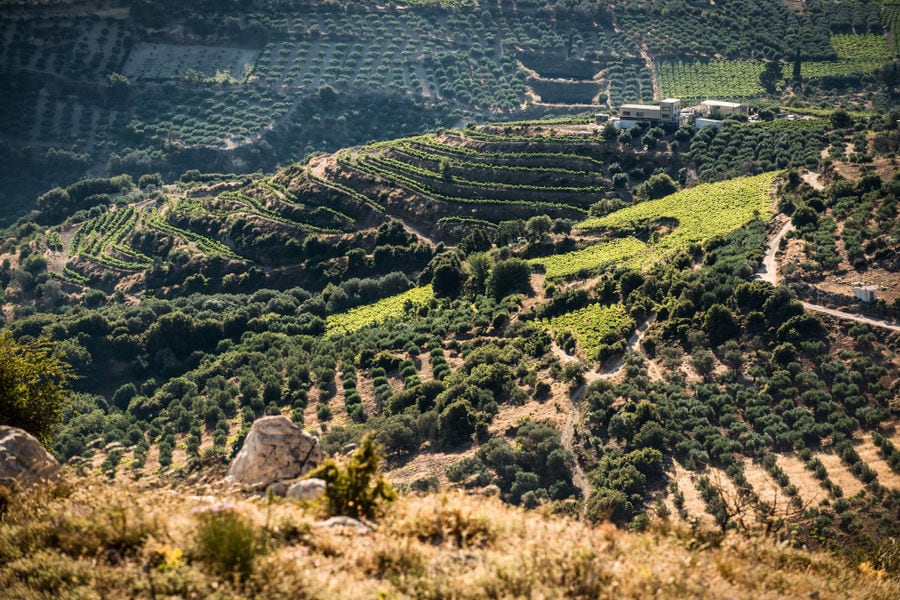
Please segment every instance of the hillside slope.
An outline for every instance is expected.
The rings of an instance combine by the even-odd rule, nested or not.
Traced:
[[[866,563],[853,568],[826,554],[791,549],[775,540],[737,536],[702,538],[682,527],[664,523],[643,533],[627,533],[608,525],[592,526],[566,517],[530,512],[507,506],[494,498],[456,493],[402,497],[363,533],[349,527],[320,527],[318,510],[280,499],[272,503],[183,485],[170,490],[77,477],[66,488],[13,502],[0,526],[0,585],[11,598],[53,593],[68,597],[145,598],[173,597],[361,598],[384,597],[504,598],[515,597],[572,598],[645,598],[652,594],[668,598],[852,598],[891,599],[900,595],[900,583]],[[249,535],[257,545],[241,578],[222,568],[240,535]],[[213,552],[202,541],[212,519],[239,525],[220,532]]]

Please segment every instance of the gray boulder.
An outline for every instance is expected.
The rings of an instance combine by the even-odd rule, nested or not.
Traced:
[[[318,499],[324,495],[326,487],[326,481],[318,478],[312,478],[294,482],[286,491],[286,497],[303,501],[310,501]]]
[[[322,461],[323,455],[318,438],[305,432],[283,416],[270,416],[258,419],[253,423],[240,451],[231,464],[226,475],[226,480],[244,487],[253,489],[264,488],[273,484],[300,477],[319,465]]]
[[[335,516],[323,521],[318,522],[313,526],[320,528],[344,528],[355,531],[359,533],[367,533],[373,530],[372,528],[360,521],[351,517],[345,516]]]
[[[39,483],[58,479],[61,475],[61,468],[58,462],[41,444],[38,440],[24,430],[8,426],[0,426],[0,484],[15,491],[20,491]]]

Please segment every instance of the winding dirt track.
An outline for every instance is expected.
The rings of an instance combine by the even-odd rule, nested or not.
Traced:
[[[573,455],[573,483],[581,491],[583,498],[587,499],[591,492],[591,485],[577,458],[574,447],[575,426],[581,421],[581,414],[580,407],[587,385],[598,379],[610,379],[620,372],[624,365],[624,352],[623,356],[604,369],[594,369],[585,374],[585,381],[571,394],[565,423],[561,435],[561,443]],[[656,319],[655,312],[629,337],[626,351],[637,351],[641,340],[648,329]],[[554,343],[551,350],[563,362],[574,362],[578,359],[567,354]]]
[[[788,219],[778,231],[767,243],[765,247],[765,253],[762,265],[760,269],[756,274],[756,278],[767,282],[773,285],[777,285],[778,275],[778,267],[776,257],[781,241],[788,232],[795,229],[793,223]]]
[[[765,254],[762,265],[756,275],[756,279],[768,282],[773,285],[777,285],[778,279],[778,266],[776,257],[782,237],[795,228],[790,221],[786,221],[779,230],[767,243],[765,247]],[[842,319],[900,332],[900,326],[886,320],[873,318],[837,310],[804,301],[802,304],[806,310],[822,313]]]

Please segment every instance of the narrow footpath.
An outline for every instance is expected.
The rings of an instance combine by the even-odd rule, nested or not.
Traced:
[[[604,369],[594,369],[585,373],[585,380],[570,396],[569,404],[565,422],[561,435],[561,443],[573,455],[573,483],[581,492],[583,498],[587,499],[591,492],[591,487],[587,476],[579,463],[574,447],[575,426],[581,421],[581,405],[587,385],[598,379],[610,379],[619,373],[624,365],[624,353],[621,357]],[[639,345],[645,334],[656,318],[655,312],[640,326],[630,336],[627,343],[626,351],[639,351]],[[552,347],[553,353],[563,362],[573,362],[579,359],[567,354],[554,343]]]

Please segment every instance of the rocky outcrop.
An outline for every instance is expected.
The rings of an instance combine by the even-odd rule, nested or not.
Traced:
[[[305,501],[313,501],[323,496],[326,489],[326,481],[318,478],[311,478],[294,482],[287,490],[285,496],[296,500]]]
[[[57,480],[61,475],[61,468],[58,462],[41,444],[38,440],[22,429],[6,426],[0,426],[0,484],[15,491],[20,491],[42,482]]]
[[[272,416],[259,419],[253,423],[242,448],[231,464],[226,475],[226,480],[249,489],[261,489],[272,485],[287,491],[286,482],[300,477],[319,465],[322,461],[323,455],[318,438],[305,432],[283,416]]]

